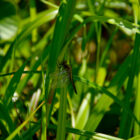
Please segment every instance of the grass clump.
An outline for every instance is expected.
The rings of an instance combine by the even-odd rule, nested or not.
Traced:
[[[79,140],[91,139],[104,140],[119,140],[123,139],[136,140],[140,139],[140,121],[139,100],[140,92],[139,88],[140,74],[140,31],[139,18],[140,12],[138,0],[132,1],[114,1],[86,0],[88,1],[80,0],[47,1],[43,0],[39,1],[31,0],[29,2],[23,1],[6,1],[2,0],[0,4],[0,88],[0,139],[4,139],[8,140],[15,139],[36,139]]]

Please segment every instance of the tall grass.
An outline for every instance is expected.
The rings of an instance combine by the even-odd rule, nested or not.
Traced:
[[[140,113],[139,108],[140,82],[140,48],[139,1],[101,1],[97,0],[93,1],[90,0],[86,1],[79,0],[47,1],[43,0],[38,2],[34,0],[30,0],[29,3],[21,1],[17,2],[3,1],[0,2],[0,27],[0,94],[0,139],[4,139],[8,140],[15,139],[36,139],[79,140],[89,139],[106,140],[119,140],[123,139],[136,140],[140,139]],[[65,60],[72,71],[72,76],[67,74],[66,78],[72,78],[76,86],[77,93],[76,95],[70,80],[66,85],[64,75],[60,78],[58,75],[61,71],[61,63]],[[51,76],[55,73],[55,79]],[[8,9],[11,12],[5,13]],[[23,5],[24,9],[20,9]]]

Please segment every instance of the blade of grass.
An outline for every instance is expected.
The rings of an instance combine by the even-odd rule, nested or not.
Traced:
[[[98,86],[98,85],[87,80],[81,77],[74,76],[74,80],[80,81],[81,82],[88,86],[89,86],[95,89],[97,92],[106,94],[108,96],[113,99],[113,101],[117,103],[119,105],[126,111],[127,111],[128,114],[139,124],[140,124],[140,122],[139,122],[134,114],[128,106],[127,107],[125,103],[124,105],[124,102],[120,100],[109,91],[105,88],[103,87]]]
[[[136,72],[136,67],[137,69],[139,62],[138,64],[139,56],[139,50],[140,44],[139,46],[140,42],[140,35],[138,34],[136,34],[135,42],[134,47],[134,51],[132,55],[131,61],[131,65],[129,73],[129,79],[127,85],[126,93],[125,95],[124,102],[127,108],[131,107],[130,106],[130,98],[132,97],[133,89],[133,83]],[[123,110],[122,118],[120,124],[119,137],[126,138],[127,138],[130,136],[129,132],[130,130],[130,126],[126,127],[129,120],[130,123],[130,118],[128,117],[131,117],[127,114],[129,113],[125,111],[127,110]]]
[[[140,5],[139,4],[139,0],[138,0],[129,1],[132,3],[134,18],[134,22],[137,23],[138,23],[139,19],[139,11],[140,13],[139,9],[140,11],[139,7]]]
[[[74,80],[77,80],[83,82],[81,83],[86,83],[87,85],[92,87],[96,89],[98,92],[103,93],[104,93],[110,97],[117,103],[122,107],[127,110],[127,109],[122,101],[118,100],[119,99],[107,90],[104,88],[102,88],[98,86],[94,83],[92,83],[89,81],[83,78],[82,78],[75,76],[74,75]],[[135,119],[137,123],[138,123],[137,119],[135,117],[131,111],[131,110],[128,109],[129,113],[130,115],[131,113],[131,115],[134,119],[134,121]],[[41,71],[37,71],[37,73],[41,74]],[[28,71],[24,73],[30,73]]]
[[[75,127],[75,118],[72,104],[72,101],[69,95],[70,94],[67,95],[69,107],[70,108],[71,118],[71,124],[74,129]],[[68,134],[67,140],[71,140],[71,137],[73,136],[69,135]]]
[[[36,14],[37,16],[36,11],[36,4],[35,0],[30,0],[29,5],[30,3],[30,17],[31,21],[35,20],[36,18]],[[38,35],[36,27],[32,32],[32,41],[34,44],[37,40],[37,33]]]
[[[21,92],[23,89],[27,84],[27,83],[29,80],[33,75],[33,74],[37,72],[36,70],[40,65],[42,62],[46,61],[46,60],[48,57],[49,52],[50,48],[50,46],[46,46],[43,50],[38,57],[40,58],[36,61],[36,59],[34,63],[32,67],[31,65],[31,70],[28,74],[30,75],[27,76],[22,80],[17,88],[17,92],[20,93],[21,93]],[[40,49],[43,44],[44,47],[46,43],[47,45],[48,40],[47,39],[51,34],[53,30],[54,27],[50,28],[50,30],[44,35],[43,39],[40,40],[35,47],[36,49]]]
[[[22,138],[25,140],[27,140],[32,139],[33,135],[40,129],[41,125],[37,124],[34,125],[27,130],[21,137]]]
[[[79,129],[83,129],[88,119],[90,111],[90,107],[91,93],[88,93],[84,99],[83,100],[81,104],[75,121],[75,126],[72,127]],[[76,140],[80,139],[79,138],[79,136],[74,136],[71,134],[69,134],[67,138],[67,140],[71,140],[72,138]]]
[[[75,128],[66,127],[66,131],[70,133],[76,134],[81,136],[85,136],[85,139],[87,136],[88,139],[99,140],[124,140],[122,139],[108,135],[107,135],[100,133],[92,132],[84,130],[75,129]],[[49,128],[55,130],[56,130],[56,126],[54,125],[50,125]]]
[[[136,99],[135,103],[134,112],[140,122],[140,112],[139,108],[140,104],[140,64],[139,62],[137,69],[138,69],[137,72],[138,70],[136,78],[137,80],[136,95]],[[140,4],[138,0],[130,1],[132,2],[134,17],[135,23],[137,24],[140,20],[139,15],[140,17]],[[136,135],[140,134],[140,126],[138,124],[134,123],[134,136],[138,136]],[[140,55],[139,58],[140,60]]]
[[[127,57],[123,64],[122,63],[119,69],[114,77],[111,81],[108,87],[109,89],[113,87],[113,89],[119,91],[119,90],[122,86],[128,75],[130,64],[129,64],[131,56],[131,55]],[[95,124],[93,121],[93,126],[97,125],[98,127],[97,123],[97,121],[99,125],[99,123],[103,117],[104,115],[104,113],[100,114],[97,118],[98,121],[95,120],[95,116],[93,115],[92,119],[93,117],[95,121]],[[101,104],[104,103],[105,103],[106,106],[108,103],[108,107],[112,104],[109,102],[110,100],[111,99],[107,100],[103,100],[105,99],[108,97],[103,98],[105,97],[103,95],[101,98]],[[116,92],[111,92],[113,93],[117,92],[115,91]]]
[[[94,132],[98,126],[103,117],[105,113],[108,109],[110,105],[115,101],[113,100],[109,97],[106,95],[102,95],[99,100],[95,106],[91,111],[91,115],[90,115],[88,120],[86,124],[84,129],[90,131]],[[112,92],[114,96],[115,98],[116,93],[117,92]],[[83,140],[83,138],[79,139],[81,140],[81,139]]]
[[[39,121],[34,123],[36,124],[33,124],[30,128],[23,132],[22,136],[20,137],[23,138],[25,139],[23,140],[27,140],[32,139],[32,136],[40,129],[41,125],[41,120],[37,120]]]
[[[109,140],[124,140],[113,136],[102,134],[103,133],[92,132],[84,130],[77,129],[68,127],[66,127],[66,131],[69,133],[78,134],[76,135],[84,136],[88,138],[91,138],[95,140],[104,140],[102,139]],[[30,132],[33,134],[32,132],[33,132],[35,133],[38,129],[39,131],[41,121],[37,121],[39,122],[35,124],[32,128],[32,129],[29,130],[31,131],[26,131],[26,133],[24,133],[23,138],[25,138],[25,140],[27,139],[28,140],[28,136],[30,135],[25,135]],[[57,126],[55,125],[49,125],[48,129],[49,128],[51,130],[56,130],[57,128]],[[138,140],[136,139],[131,139],[134,140]]]
[[[35,62],[31,68],[31,70],[28,76],[26,77],[25,78],[23,82],[20,82],[22,83],[18,86],[18,90],[17,88],[18,93],[21,93],[22,90],[26,85],[29,80],[33,75],[38,67],[39,67],[41,63],[45,61],[48,57],[49,52],[50,48],[50,46],[48,46],[44,48],[40,56],[39,55],[39,59]]]
[[[43,12],[37,16],[37,17],[34,21],[29,23],[25,25],[24,26],[24,27],[20,33],[12,43],[10,47],[5,56],[0,59],[0,73],[6,64],[9,58],[10,58],[14,48],[14,46],[16,51],[16,49],[25,38],[29,36],[33,29],[37,28],[38,27],[46,22],[48,22],[53,19],[54,19],[55,15],[56,17],[57,11],[58,10],[48,10],[44,12]]]
[[[114,31],[110,37],[110,38],[107,43],[104,51],[101,57],[100,64],[100,66],[102,66],[104,62],[108,51],[111,46],[111,42],[112,44],[113,39],[116,34],[118,30],[118,27],[116,27]]]
[[[83,22],[79,24],[79,21],[77,24],[74,28],[71,29],[70,37],[69,35],[65,43],[66,45],[68,41],[69,42],[70,42],[74,36],[85,24],[92,23],[99,21],[101,22],[105,22],[116,25],[119,27],[122,27],[122,25],[124,29],[125,28],[135,31],[133,32],[138,32],[139,34],[140,30],[140,26],[137,24],[135,24],[126,20],[119,18],[112,18],[104,16],[89,16],[84,20],[83,21]],[[110,40],[109,43],[107,44],[110,44]]]
[[[5,105],[9,108],[9,106],[12,100],[12,97],[18,85],[22,74],[27,63],[27,60],[19,69],[14,75],[9,84],[5,93],[5,95],[3,101]]]
[[[140,135],[137,135],[137,136],[127,139],[129,140],[139,140],[140,139]]]
[[[23,71],[22,74],[31,74],[29,73],[41,74],[42,71]],[[8,76],[13,75],[17,72],[10,72],[12,73],[1,74],[0,77]],[[44,72],[45,72],[45,71],[44,70]]]
[[[2,103],[0,101],[0,120],[4,123],[2,124],[6,127],[5,128],[9,134],[14,130],[15,126],[10,116],[8,111],[6,110],[8,110],[6,106]]]
[[[95,23],[95,27],[97,36],[97,49],[96,60],[96,64],[95,77],[95,82],[97,78],[97,74],[99,70],[100,56],[101,40],[101,37],[102,27],[100,22],[96,22],[98,23]]]
[[[20,93],[21,93],[21,92],[23,89],[27,84],[27,83],[29,80],[33,75],[33,74],[37,72],[36,70],[40,65],[42,62],[46,61],[46,60],[48,57],[49,52],[50,48],[49,44],[48,46],[45,47],[38,57],[40,58],[36,61],[36,59],[34,63],[32,67],[31,65],[31,71],[27,74],[30,74],[24,78],[20,83],[17,89],[17,92]],[[48,41],[47,39],[51,34],[53,30],[54,27],[53,27],[44,35],[43,39],[40,40],[35,47],[35,48],[40,49],[42,45],[45,46],[45,45]]]
[[[47,76],[45,80],[45,97],[47,100],[47,109],[46,113],[47,125],[47,127],[50,119],[50,114],[49,116],[51,109],[49,108],[51,108],[50,104],[52,103],[52,98],[53,100],[54,92],[52,95],[52,92],[49,92],[50,83],[50,79],[48,77],[49,73],[54,72],[55,70],[57,59],[63,47],[64,42],[69,29],[70,23],[72,19],[74,12],[75,5],[76,1],[74,0],[67,0],[69,1],[62,2],[59,11],[58,16],[56,20],[56,23],[53,36],[53,40],[52,41],[50,53],[48,61],[48,67]]]
[[[140,71],[137,77],[137,88],[136,86],[137,89],[136,94],[136,98],[134,112],[139,121],[140,121],[140,108],[139,110],[140,102]],[[136,135],[140,134],[140,126],[136,123],[134,123],[134,136],[138,136]]]
[[[46,105],[43,105],[42,108],[42,118],[41,119],[42,123],[41,127],[42,125],[41,134],[41,140],[46,140],[47,139],[46,136],[47,138],[46,129],[47,131],[46,125],[43,124],[46,124],[46,112],[47,108],[46,110]],[[43,80],[42,85],[43,85],[42,89],[43,91],[42,92],[42,96],[45,97],[45,75],[43,71],[42,72],[42,82]],[[42,64],[42,70],[43,68],[43,62]]]
[[[57,131],[56,140],[65,140],[66,138],[65,139],[66,131],[66,113],[67,99],[67,87],[61,89],[60,98],[60,106],[59,111],[58,122]]]
[[[118,70],[116,74],[111,81],[108,87],[110,87],[117,86],[118,91],[122,86],[124,82],[127,77],[129,72],[130,62],[132,56],[130,54],[130,57],[129,55],[121,65]]]
[[[56,9],[60,8],[58,6],[50,2],[45,0],[41,0],[42,2],[51,7]]]
[[[121,28],[126,28],[134,31],[135,32],[140,33],[140,25],[136,24],[126,20],[120,18],[114,17],[99,16],[88,16],[88,18],[82,23],[85,23],[83,24],[88,23],[92,21],[93,22],[97,21],[96,22],[98,21],[103,22],[107,22],[107,23],[115,25]]]
[[[91,93],[88,93],[87,95],[83,100],[79,109],[79,111],[77,115],[76,122],[76,123],[75,127],[79,129],[83,129],[88,119],[90,111],[90,107]],[[75,140],[79,140],[79,136],[77,136],[76,135]]]
[[[17,128],[6,138],[6,140],[10,140],[14,138],[21,130],[32,118],[35,114],[42,106],[45,102],[44,100],[36,109],[35,111],[34,109],[34,113],[33,111],[30,116]]]
[[[72,17],[74,13],[75,1],[69,1],[69,0],[65,3],[62,3],[60,7],[58,16],[56,22],[56,24],[53,37],[52,44],[50,52],[50,57],[48,63],[49,72],[53,72],[55,69],[57,59],[61,49],[63,46],[64,41],[68,32],[70,23],[72,19]],[[57,46],[57,50],[56,48]]]

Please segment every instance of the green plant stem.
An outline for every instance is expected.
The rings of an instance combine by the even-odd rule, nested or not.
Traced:
[[[58,6],[46,0],[41,0],[42,2],[51,7],[56,9],[60,8]]]
[[[140,121],[140,108],[139,110],[140,102],[140,66],[138,66],[138,70],[137,81],[137,88],[136,86],[137,90],[136,93],[136,98],[134,112],[138,120]],[[140,21],[140,17],[139,19],[140,13],[140,8],[139,1],[138,0],[134,0],[132,3],[134,15],[134,19],[136,24]],[[136,123],[134,123],[134,136],[136,136],[140,134],[140,126]],[[139,57],[140,59],[140,56]]]
[[[73,128],[67,127],[66,126],[66,131],[70,133],[76,134],[81,136],[85,136],[89,138],[88,139],[90,138],[90,140],[125,140],[123,139],[122,139],[112,136],[100,133],[83,130]],[[56,125],[49,125],[49,128],[53,130],[56,130]]]
[[[30,0],[30,16],[31,22],[35,20],[36,18],[36,4],[35,0]],[[37,32],[37,28],[35,28],[32,32],[32,41],[34,44],[37,40],[37,37],[38,33]]]
[[[37,74],[41,74],[43,72],[41,71],[23,71],[22,74],[28,74],[32,73]],[[9,73],[1,74],[0,73],[0,77],[8,76],[13,75],[18,71]],[[46,72],[45,70],[44,73]]]
[[[137,79],[137,86],[136,99],[134,112],[138,120],[140,121],[140,108],[139,110],[140,102],[140,72]],[[136,136],[140,134],[140,126],[136,123],[134,123],[134,136]]]
[[[41,135],[41,140],[46,140],[47,139],[47,135],[46,137],[47,132],[46,125],[43,124],[46,124],[46,105],[43,105],[42,108],[42,126],[41,124],[42,127],[41,132],[42,130]]]
[[[133,91],[133,83],[136,72],[136,68],[138,67],[139,54],[139,50],[140,36],[139,34],[136,34],[134,47],[134,51],[132,55],[131,61],[131,65],[130,69],[128,82],[127,86],[126,93],[125,97],[124,102],[127,108],[131,107],[130,106],[130,99],[132,95]],[[126,138],[127,138],[131,135],[127,133],[131,132],[130,131],[130,127],[131,123],[130,125],[131,122],[130,117],[126,111],[127,110],[123,110],[122,118],[120,124],[119,137]]]
[[[96,82],[97,74],[99,69],[100,55],[101,39],[101,23],[97,22],[96,24],[95,22],[96,27],[97,37],[97,50],[96,63],[96,69],[95,76],[95,80]]]
[[[32,112],[28,118],[16,129],[5,139],[8,140],[12,140],[21,130],[26,124],[27,126],[27,124],[35,114],[39,109],[40,107],[41,109],[42,105],[46,102],[43,101],[36,109],[34,112]]]
[[[103,66],[106,56],[111,46],[111,44],[113,40],[113,39],[116,34],[118,30],[118,27],[116,27],[110,38],[107,43],[104,51],[101,57],[100,66]]]
[[[46,125],[43,124],[46,124],[46,112],[47,110],[46,105],[43,105],[42,108],[42,126],[41,124],[42,127],[41,140],[47,140],[47,130]],[[44,77],[44,73],[42,70],[42,79],[43,83],[42,81],[43,85],[43,89],[42,93],[43,95],[43,99],[45,96],[45,85],[44,81],[45,81]],[[43,68],[43,63],[42,66]]]
[[[67,88],[66,87],[61,89],[60,102],[59,115],[58,122],[57,133],[56,140],[65,140],[66,128],[66,112],[67,98]]]
[[[74,13],[75,5],[76,1],[74,0],[68,0],[63,2],[62,2],[60,7],[59,9],[58,18],[57,16],[54,32],[51,47],[50,53],[48,61],[48,69],[46,78],[47,77],[45,81],[46,81],[45,88],[45,98],[47,99],[47,103],[50,104],[51,104],[55,94],[53,93],[56,91],[49,91],[50,88],[52,83],[51,83],[50,79],[48,79],[50,73],[51,73],[55,71],[58,58],[58,57],[61,52],[62,48],[63,48],[66,37],[69,30],[70,24]],[[50,114],[49,112],[51,111],[49,107],[49,111],[47,113],[49,114],[46,121],[48,125],[49,122]],[[58,139],[61,140],[62,140],[65,135],[63,135],[62,139]],[[61,136],[57,135],[57,139],[58,138]],[[65,129],[64,125],[62,128],[63,129]],[[57,45],[57,50],[56,48]],[[59,128],[58,130],[60,131]]]
[[[11,59],[10,72],[13,71],[14,64],[15,52],[15,48],[14,46],[12,53]]]

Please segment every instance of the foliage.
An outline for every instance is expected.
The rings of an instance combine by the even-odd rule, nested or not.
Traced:
[[[136,140],[140,139],[140,71],[140,27],[139,20],[140,15],[139,0],[134,0],[127,1],[125,0],[93,0],[76,0],[64,0],[60,1],[48,0],[41,0],[37,1],[33,0],[26,1],[18,0],[1,0],[0,3],[0,98],[0,139],[4,139],[8,140],[15,139],[33,139],[82,140],[88,139],[107,140],[119,140],[123,139]]]

